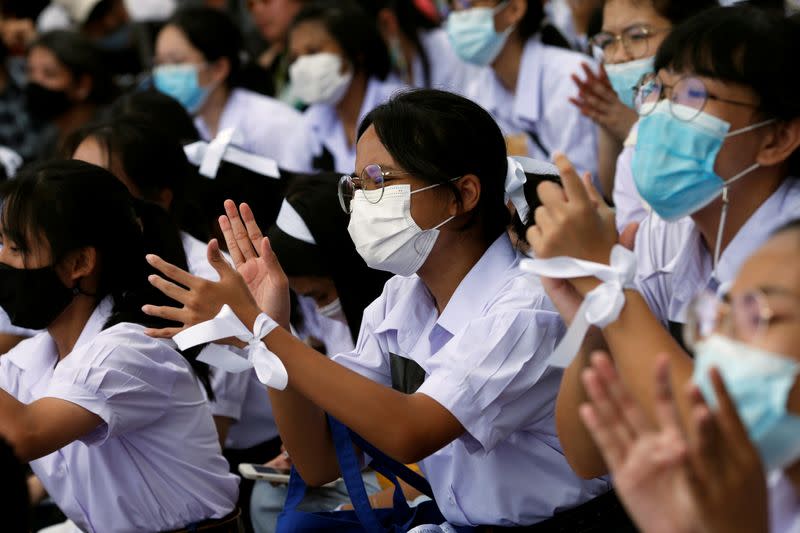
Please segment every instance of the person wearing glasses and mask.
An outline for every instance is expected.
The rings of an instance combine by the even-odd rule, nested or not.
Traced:
[[[588,63],[582,64],[584,79],[578,78],[577,73],[572,77],[579,89],[579,94],[572,102],[599,126],[598,140],[600,181],[605,198],[613,197],[621,228],[635,220],[641,220],[646,213],[632,183],[628,165],[622,164],[615,177],[616,161],[625,144],[630,147],[624,157],[631,158],[635,135],[628,136],[638,116],[634,108],[634,88],[644,75],[652,73],[655,54],[672,27],[704,10],[717,5],[717,0],[678,0],[656,1],[611,0],[604,3],[602,14],[602,31],[592,37],[591,44],[602,56],[603,63],[596,75]]]
[[[668,365],[660,360],[656,385],[659,391],[657,425],[642,424],[647,417],[628,393],[619,394],[625,387],[604,354],[594,355],[592,369],[583,372],[590,400],[580,411],[614,476],[616,490],[643,533],[707,531],[712,533],[749,532],[793,533],[800,530],[800,338],[800,278],[795,270],[800,253],[800,221],[796,220],[781,229],[744,264],[730,290],[722,297],[699,297],[690,308],[686,339],[692,346],[696,359],[689,397],[691,408],[683,426],[672,398]],[[675,385],[674,396],[686,396],[684,387]]]
[[[653,410],[652,377],[657,353],[669,354],[673,383],[685,383],[692,373],[692,362],[680,345],[680,329],[693,296],[702,291],[718,292],[728,286],[743,263],[774,230],[800,213],[800,183],[796,177],[800,139],[800,107],[791,88],[800,79],[790,60],[800,52],[800,27],[779,13],[744,5],[709,10],[675,28],[663,43],[655,60],[656,73],[643,83],[636,97],[640,115],[633,169],[637,190],[653,210],[636,233],[634,290],[625,290],[618,318],[603,326],[601,339],[595,334],[582,348],[607,345],[622,379],[650,414]],[[527,236],[538,258],[579,258],[618,269],[621,263],[610,259],[617,236],[613,212],[586,191],[565,159],[559,159],[567,198],[544,185],[539,190],[545,206],[536,212],[536,225]],[[559,435],[572,465],[581,476],[592,477],[608,471],[577,415],[585,396],[579,378],[588,358],[578,355],[566,371],[556,410]],[[589,277],[560,283],[544,282],[567,322],[573,319],[583,297],[600,283]]]
[[[321,0],[307,3],[294,20],[289,32],[289,51],[292,62],[289,72],[294,95],[308,107],[303,116],[306,131],[301,138],[290,142],[289,168],[300,172],[333,171],[343,174],[352,171],[355,161],[357,126],[366,114],[405,86],[389,76],[391,67],[389,53],[378,31],[374,20],[354,1],[348,0],[332,3]]]
[[[567,465],[554,432],[552,407],[561,372],[546,362],[565,329],[540,288],[519,267],[522,255],[513,249],[506,230],[510,221],[504,185],[509,166],[503,135],[490,115],[473,101],[437,90],[419,90],[400,94],[371,112],[360,125],[355,175],[341,180],[340,198],[350,216],[349,231],[357,250],[368,266],[393,273],[380,296],[365,311],[355,350],[328,359],[292,337],[288,330],[288,280],[246,208],[241,216],[229,203],[222,225],[240,274],[216,260],[222,279],[218,284],[199,283],[187,273],[152,257],[152,264],[189,289],[187,293],[173,291],[165,278],[154,279],[155,285],[192,304],[182,309],[148,307],[148,312],[173,318],[187,325],[215,316],[224,302],[251,328],[257,316],[274,328],[263,339],[268,349],[280,359],[289,377],[286,390],[269,389],[283,441],[300,475],[312,487],[328,483],[340,476],[325,415],[332,415],[394,459],[407,463],[418,462],[447,521],[458,526],[527,526],[538,523],[562,527],[609,509],[603,504],[609,485],[604,479],[580,480]],[[211,243],[210,255],[217,256],[217,244]]]
[[[596,174],[597,164],[596,128],[590,120],[582,115],[568,100],[577,93],[570,76],[579,69],[585,56],[570,50],[567,42],[554,26],[543,26],[544,12],[541,0],[453,0],[448,3],[450,9],[445,26],[456,54],[465,62],[483,67],[481,72],[473,78],[465,94],[490,112],[506,135],[510,154],[548,161],[556,151],[568,153],[580,169]]]

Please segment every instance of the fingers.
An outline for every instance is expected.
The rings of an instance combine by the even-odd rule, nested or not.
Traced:
[[[150,275],[147,280],[156,288],[170,298],[182,304],[187,304],[190,298],[190,291],[187,290],[157,275]]]
[[[213,239],[208,243],[207,254],[207,259],[209,263],[216,271],[219,275],[221,279],[234,271],[233,269],[221,252],[217,239]]]
[[[245,261],[256,257],[257,254],[252,241],[250,239],[246,227],[234,202],[230,200],[226,200],[224,204],[226,214],[229,221],[233,239]],[[226,240],[230,249],[230,242],[226,235]]]
[[[588,196],[593,205],[597,208],[604,207],[608,207],[604,199],[601,194],[596,188],[593,183],[591,173],[585,172],[582,177],[583,183]]]
[[[171,339],[183,330],[183,328],[172,328],[154,329],[148,328],[144,330],[145,334],[153,338],[166,339]]]
[[[261,240],[265,237],[257,223],[253,212],[247,203],[242,203],[240,206],[240,211],[241,217],[244,222],[246,230],[255,250],[258,251]]]
[[[147,315],[183,324],[188,323],[185,319],[185,309],[167,306],[144,305],[141,310]]]
[[[230,221],[227,216],[224,215],[219,217],[218,222],[227,246],[228,251],[237,268],[245,262],[245,258],[243,254],[240,250],[233,234],[233,230]]]
[[[633,222],[625,227],[621,234],[619,238],[619,244],[620,244],[629,250],[633,251],[635,247],[636,237],[639,227],[639,222]]]
[[[266,266],[270,276],[276,275],[285,276],[276,254],[273,252],[268,238],[264,237],[261,241],[260,246],[260,255]]]
[[[543,206],[552,207],[567,203],[567,198],[562,187],[556,183],[548,181],[544,181],[536,187],[537,195]]]
[[[667,354],[659,354],[656,364],[656,394],[655,413],[657,422],[662,429],[674,429],[680,432],[680,420],[672,391],[669,357]]]
[[[711,382],[713,386],[718,405],[718,411],[716,415],[722,432],[726,435],[725,439],[730,440],[749,439],[747,430],[742,422],[735,405],[728,392],[724,384],[721,374],[717,368],[712,368],[710,372]]]
[[[621,439],[620,435],[626,434],[620,428],[622,421],[620,417],[615,416],[613,406],[605,392],[596,373],[593,369],[589,368],[583,371],[581,378],[591,401],[583,404],[579,409],[579,413],[583,422],[595,441],[608,466],[612,471],[622,463],[628,451],[628,439]]]
[[[542,244],[543,233],[540,227],[533,225],[526,230],[526,239],[529,245],[534,251],[535,254]]]
[[[612,362],[607,354],[599,352],[592,355],[591,363],[601,380],[610,397],[614,402],[619,413],[632,431],[633,436],[637,436],[651,429],[651,425],[644,412],[627,391]]]
[[[688,391],[690,405],[688,429],[689,445],[689,458],[691,466],[691,480],[700,487],[713,478],[713,472],[716,459],[715,455],[719,449],[718,446],[720,442],[718,429],[713,414],[706,404],[700,391],[694,384],[690,384]]]
[[[186,271],[165,261],[156,255],[148,254],[146,257],[146,261],[154,268],[160,272],[166,277],[186,287],[193,288],[200,279]]]
[[[567,201],[571,203],[574,202],[578,204],[589,204],[589,198],[585,187],[581,181],[574,167],[567,157],[562,152],[557,152],[554,157],[554,163],[558,168]]]
[[[631,445],[636,432],[629,426],[618,402],[607,386],[597,369],[593,366],[585,370],[582,375],[584,387],[601,424],[605,425],[607,430],[613,433],[613,442],[620,452],[625,450]]]

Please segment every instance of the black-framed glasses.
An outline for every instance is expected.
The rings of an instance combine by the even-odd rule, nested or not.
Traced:
[[[647,73],[636,86],[634,104],[639,115],[644,116],[650,114],[663,98],[668,98],[670,112],[677,118],[684,121],[690,121],[697,117],[703,110],[708,100],[713,100],[746,107],[758,108],[759,104],[728,99],[709,94],[705,84],[700,78],[693,76],[683,76],[673,85],[667,85],[654,73]]]
[[[630,57],[634,59],[640,59],[652,55],[650,48],[650,42],[652,37],[657,34],[670,31],[670,28],[652,28],[647,25],[635,25],[625,29],[619,34],[615,34],[608,32],[601,32],[594,35],[591,39],[591,43],[596,47],[600,49],[606,57],[616,54],[621,43],[623,48]],[[656,52],[654,46],[652,52]]]
[[[370,203],[377,204],[382,199],[386,178],[394,176],[405,175],[409,172],[397,170],[383,170],[379,164],[370,164],[365,166],[360,174],[355,174],[345,175],[340,178],[338,189],[338,195],[341,207],[349,215],[352,211],[352,201],[357,191],[361,190],[365,197]]]
[[[503,2],[493,2],[489,0],[436,0],[435,2],[436,8],[441,17],[445,18],[452,12],[456,10],[462,10],[469,9],[473,7],[494,7],[494,4],[498,5]]]

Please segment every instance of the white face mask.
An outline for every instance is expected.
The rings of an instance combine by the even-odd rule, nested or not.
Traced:
[[[436,184],[411,192],[410,185],[396,185],[384,187],[383,196],[378,203],[371,203],[366,196],[379,196],[381,191],[375,190],[370,191],[360,190],[356,191],[352,203],[352,212],[348,230],[358,252],[370,268],[386,271],[403,276],[409,276],[415,273],[426,261],[439,235],[439,228],[455,217],[450,217],[432,229],[422,230],[412,218],[410,205],[411,195],[440,186]]]
[[[347,320],[345,315],[343,309],[340,299],[337,298],[325,306],[317,307],[317,312],[322,316],[329,319],[338,321],[347,325]]]
[[[350,85],[353,77],[352,68],[342,74],[343,61],[339,55],[331,53],[317,53],[299,57],[290,67],[289,73],[293,95],[308,105],[315,104],[325,104],[336,105],[341,101]]]

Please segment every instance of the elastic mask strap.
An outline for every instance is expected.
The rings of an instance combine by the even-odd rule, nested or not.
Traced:
[[[741,128],[732,132],[730,132],[725,136],[728,138],[752,131],[759,128],[772,123],[775,122],[775,119],[769,119],[764,121]]]
[[[712,279],[718,279],[717,272],[721,251],[721,247],[727,216],[729,206],[728,189],[727,185],[723,188],[722,195],[722,202],[723,202],[718,229],[714,255],[712,274]]]
[[[451,216],[444,221],[432,228],[430,229],[433,230],[437,230],[444,226],[446,224],[453,220],[455,217],[456,216]]]
[[[431,185],[430,185],[410,192],[411,195],[428,190],[438,187],[444,184],[444,183],[439,183]],[[449,180],[445,183],[450,183],[459,180],[463,176],[458,176],[460,177],[453,178]]]

